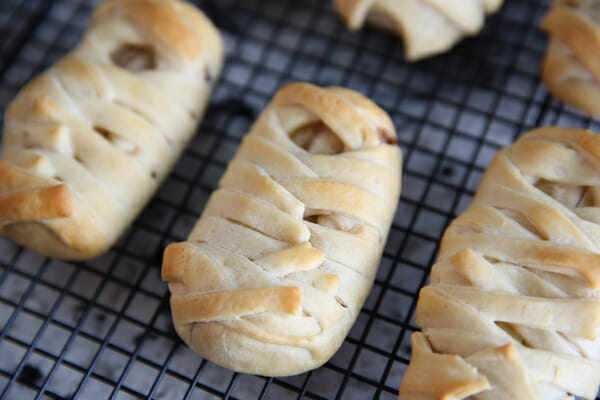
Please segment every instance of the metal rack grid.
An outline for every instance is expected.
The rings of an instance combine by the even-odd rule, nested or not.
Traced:
[[[480,36],[464,41],[448,54],[414,64],[404,63],[400,40],[386,33],[366,28],[358,33],[347,33],[329,1],[317,0],[209,0],[196,2],[220,27],[226,40],[226,64],[205,119],[195,139],[149,205],[124,237],[106,254],[89,262],[69,263],[44,258],[0,238],[0,399],[52,398],[259,399],[307,398],[312,399],[397,398],[397,390],[410,357],[410,334],[416,329],[413,317],[418,289],[426,283],[444,227],[469,204],[485,167],[499,148],[512,143],[521,132],[541,124],[581,126],[599,130],[596,122],[550,98],[539,80],[539,69],[547,40],[537,27],[550,0],[507,0],[500,13],[490,18]],[[405,160],[401,200],[373,289],[357,321],[339,352],[322,368],[294,377],[276,379],[233,373],[200,358],[182,344],[171,327],[166,285],[159,281],[162,251],[169,242],[184,240],[250,124],[279,86],[290,80],[304,80],[323,85],[347,86],[368,95],[390,113],[396,125]],[[0,11],[0,111],[4,109],[23,84],[59,58],[76,43],[97,0],[1,0]]]

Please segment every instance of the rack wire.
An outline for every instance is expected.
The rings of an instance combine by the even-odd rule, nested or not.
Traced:
[[[595,121],[549,98],[538,76],[547,40],[537,28],[550,0],[507,0],[499,13],[489,18],[481,35],[464,41],[447,54],[410,65],[403,60],[401,41],[392,35],[367,28],[358,33],[347,32],[329,1],[315,0],[208,0],[195,2],[217,23],[226,40],[226,64],[199,132],[161,189],[124,237],[107,254],[88,262],[70,263],[44,258],[0,238],[0,399],[85,399],[100,398],[123,399],[291,399],[394,399],[410,357],[410,336],[416,329],[413,317],[418,291],[426,283],[444,227],[470,203],[483,171],[498,149],[513,142],[523,132],[535,126],[551,124],[584,127],[600,131]],[[371,97],[393,117],[404,156],[403,188],[400,202],[373,289],[344,345],[326,365],[314,371],[290,378],[270,378],[234,373],[200,358],[182,344],[171,326],[166,285],[159,280],[162,251],[167,244],[185,239],[249,126],[280,85],[293,80],[350,87]],[[0,11],[0,110],[4,110],[23,84],[57,60],[77,43],[97,0],[1,0]]]

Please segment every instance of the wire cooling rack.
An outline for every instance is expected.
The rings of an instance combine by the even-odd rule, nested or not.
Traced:
[[[522,132],[537,125],[554,124],[598,129],[597,123],[551,99],[540,82],[539,71],[547,39],[537,28],[550,0],[506,0],[501,12],[489,19],[482,35],[464,41],[448,54],[414,64],[404,63],[401,41],[388,34],[367,28],[358,33],[347,33],[328,0],[215,0],[197,2],[221,29],[226,41],[227,61],[205,119],[194,141],[149,205],[120,242],[106,254],[89,262],[69,263],[44,258],[0,238],[0,399],[105,399],[208,399],[219,398],[242,399],[360,399],[373,398],[394,399],[410,357],[410,336],[416,328],[413,318],[418,290],[426,283],[444,227],[470,203],[483,171],[497,150],[515,140]],[[171,327],[166,285],[159,280],[162,251],[168,243],[185,239],[250,124],[279,86],[293,79],[349,87],[368,95],[389,112],[395,122],[405,159],[401,200],[372,292],[342,348],[326,365],[312,372],[293,377],[277,379],[233,373],[198,357],[181,343]],[[0,5],[0,110],[4,110],[23,84],[59,58],[77,42],[97,0],[1,0]]]

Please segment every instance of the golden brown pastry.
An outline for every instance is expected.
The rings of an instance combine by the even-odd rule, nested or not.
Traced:
[[[499,152],[485,173],[471,206],[450,225],[443,237],[438,259],[431,272],[431,284],[420,290],[415,321],[423,330],[412,335],[413,355],[400,388],[400,399],[511,399],[544,400],[584,398],[594,400],[600,381],[600,148],[600,136],[590,131],[564,128],[548,127],[530,131],[515,143]]]
[[[341,344],[354,321],[371,287],[399,196],[401,157],[393,125],[387,114],[362,95],[344,88],[320,88],[306,83],[291,83],[281,88],[247,134],[186,242],[172,244],[165,250],[162,279],[169,282],[173,322],[181,338],[200,355],[218,364],[237,371],[272,376],[293,375],[318,367],[329,359]]]
[[[552,7],[543,20],[542,27],[551,36],[542,68],[542,77],[550,93],[560,100],[595,116],[600,115],[600,0],[555,0]]]
[[[502,0],[334,0],[335,5],[350,29],[358,30],[366,23],[388,30],[402,37],[404,42],[406,60],[414,61],[445,52],[455,45],[462,37],[476,35],[483,27],[485,16],[496,12],[502,4]]]
[[[109,0],[98,6],[79,45],[55,65],[25,86],[6,111],[0,166],[0,232],[22,245],[45,255],[66,259],[87,259],[102,253],[115,242],[145,205],[167,174],[195,131],[222,63],[222,43],[218,31],[204,15],[190,4],[177,0]]]

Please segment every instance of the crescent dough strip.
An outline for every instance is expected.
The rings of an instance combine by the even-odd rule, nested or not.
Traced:
[[[72,212],[72,198],[68,189],[65,184],[55,184],[25,169],[17,168],[0,159],[0,174],[3,178],[0,182],[0,220],[11,221],[32,221],[36,220],[70,216]],[[41,157],[31,161],[34,165],[42,163]]]
[[[418,400],[433,399],[455,400],[463,398],[473,393],[477,393],[490,387],[488,380],[483,376],[479,374],[474,366],[470,365],[458,356],[441,354],[434,352],[423,334],[417,331],[411,338],[413,353],[413,359],[410,367],[404,375],[401,398]]]
[[[343,88],[320,88],[306,83],[290,83],[280,89],[247,134],[186,242],[169,245],[165,252],[161,278],[169,283],[174,326],[182,339],[203,357],[233,370],[271,376],[293,375],[315,368],[326,362],[340,346],[352,325],[371,287],[399,196],[401,155],[395,140],[395,130],[387,114],[363,96]]]
[[[600,14],[598,10],[600,0],[554,0],[553,5],[546,15],[542,23],[542,28],[551,36],[542,68],[542,77],[548,88],[549,92],[562,101],[593,115],[600,115],[600,58],[598,54],[600,47]]]
[[[41,219],[60,218],[70,217],[72,211],[70,194],[66,185],[62,184],[43,188],[37,188],[27,189],[17,192],[11,192],[0,196],[0,218],[9,221],[32,221]]]
[[[514,343],[509,343],[505,345],[484,350],[474,354],[466,358],[467,362],[477,368],[477,370],[489,379],[493,384],[489,392],[483,392],[478,397],[483,399],[490,398],[517,399],[531,399],[540,398],[540,394],[539,389],[534,379],[528,373],[525,365],[519,356]]]
[[[142,209],[163,180],[194,133],[222,63],[222,43],[218,32],[209,20],[193,6],[181,0],[108,0],[98,6],[79,45],[51,68],[34,79],[23,88],[6,111],[0,166],[0,233],[33,250],[48,256],[66,259],[87,259],[101,254],[114,243]]]
[[[350,29],[355,30],[359,29],[366,23],[386,29],[402,37],[404,42],[406,58],[410,61],[414,61],[445,52],[455,45],[462,37],[476,35],[483,27],[486,14],[491,14],[497,11],[503,0],[334,0],[335,5]]]
[[[283,275],[296,271],[300,271],[316,269],[322,264],[325,259],[325,253],[315,248],[308,242],[304,242],[300,244],[275,253],[271,253],[261,258],[256,260],[256,263],[266,268],[270,268],[275,273]]]
[[[173,312],[173,323],[178,324],[186,324],[194,322],[203,322],[213,320],[217,318],[222,319],[233,318],[261,312],[282,312],[290,314],[299,314],[301,301],[301,289],[296,287],[264,288],[242,289],[230,291],[223,291],[174,297],[172,302]]]
[[[600,226],[597,220],[587,219],[578,210],[585,209],[594,214],[600,206],[597,189],[600,185],[600,136],[589,131],[564,128],[547,127],[530,131],[512,145],[500,151],[487,169],[471,206],[448,227],[442,240],[438,259],[431,271],[431,283],[420,291],[415,321],[423,330],[413,335],[413,355],[400,388],[400,400],[433,398],[456,399],[524,399],[533,400],[595,398],[600,380]]]

